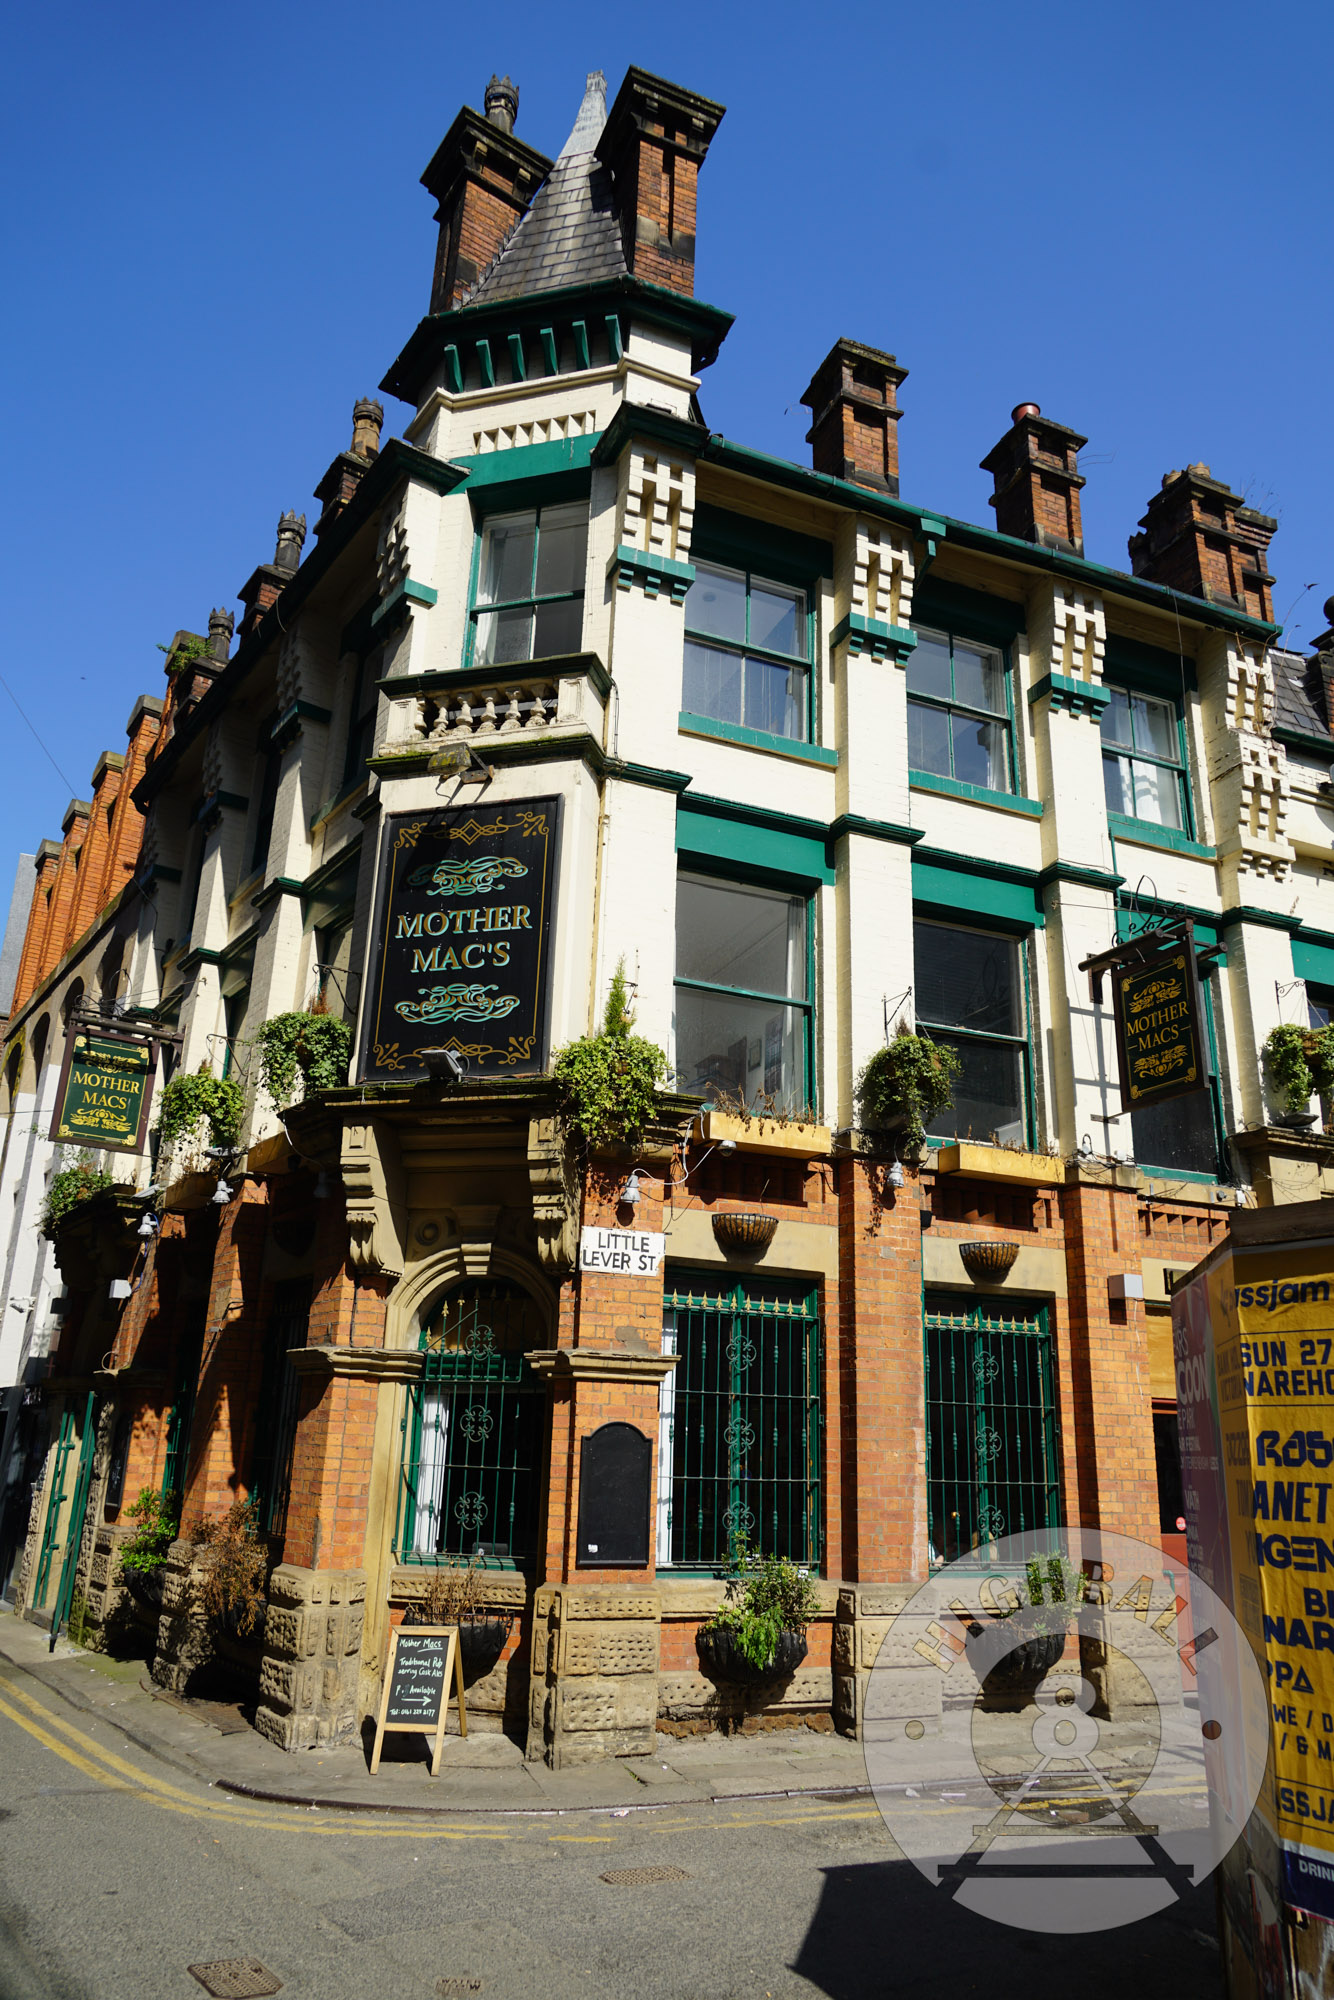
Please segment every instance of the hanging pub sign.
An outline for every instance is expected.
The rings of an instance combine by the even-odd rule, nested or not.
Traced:
[[[130,1152],[142,1152],[155,1065],[155,1045],[149,1041],[96,1032],[75,1022],[68,1037],[50,1137],[53,1141]]]
[[[1192,927],[1187,925],[1183,934],[1174,935],[1165,947],[1135,966],[1117,965],[1112,968],[1113,1004],[1124,1109],[1141,1110],[1206,1087],[1205,1032]]]
[[[539,1073],[545,1067],[561,800],[551,797],[390,816],[383,836],[369,995],[360,1065],[361,1080],[404,1080],[436,1066],[426,1060],[428,1051],[450,1052],[474,1075]]]

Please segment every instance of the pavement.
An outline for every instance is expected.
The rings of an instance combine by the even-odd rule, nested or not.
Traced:
[[[379,1773],[370,1775],[368,1743],[358,1742],[294,1754],[282,1751],[253,1731],[237,1705],[175,1697],[154,1686],[142,1659],[118,1660],[59,1639],[52,1653],[48,1633],[0,1605],[0,1655],[77,1710],[112,1723],[127,1741],[179,1772],[240,1798],[332,1811],[428,1814],[614,1811],[756,1799],[869,1793],[862,1745],[806,1726],[743,1736],[658,1737],[655,1755],[607,1760],[557,1771],[530,1760],[509,1736],[473,1727],[467,1737],[447,1736],[438,1778],[430,1778],[428,1738],[386,1735]]]

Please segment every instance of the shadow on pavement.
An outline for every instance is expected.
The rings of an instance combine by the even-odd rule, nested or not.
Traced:
[[[1084,2000],[1209,2000],[1222,1992],[1213,1880],[1204,1882],[1167,1910],[1134,1925],[1089,1934],[1059,1935],[1022,1931],[991,1922],[934,1890],[910,1862],[896,1861],[827,1868],[817,1910],[792,1968],[831,2000],[875,2000],[875,1996],[919,1995],[939,1989],[954,1995],[976,1992],[990,2000],[1031,2000],[1039,1981],[1070,1983]]]

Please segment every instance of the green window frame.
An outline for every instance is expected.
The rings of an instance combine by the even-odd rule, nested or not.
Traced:
[[[813,615],[810,589],[751,568],[738,568],[695,558],[695,578],[684,599],[686,636],[681,711],[789,741],[810,742],[812,733],[812,689]]]
[[[299,1407],[301,1377],[290,1360],[290,1351],[307,1346],[312,1281],[307,1277],[282,1282],[276,1286],[264,1344],[264,1359],[249,1482],[250,1497],[257,1507],[260,1527],[265,1534],[281,1536],[285,1530]]]
[[[793,1116],[804,1112],[814,1101],[814,1012],[813,907],[805,891],[680,867],[677,880],[674,1039],[678,1087],[689,1092],[720,1093],[745,1105],[772,1104]]]
[[[823,1456],[822,1333],[819,1293],[809,1280],[729,1281],[718,1271],[670,1269],[664,1291],[663,1352],[677,1355],[676,1367],[661,1383],[657,1510],[657,1567],[726,1571],[740,1536],[755,1551],[819,1569],[824,1543],[821,1473]]]
[[[1181,701],[1143,691],[1133,685],[1108,681],[1109,700],[1101,715],[1105,805],[1110,814],[1192,835],[1184,722]]]
[[[987,1545],[1005,1536],[1055,1531],[1062,1525],[1060,1439],[1053,1346],[1046,1307],[1036,1302],[979,1299],[975,1294],[927,1293],[924,1302],[924,1346],[929,1559],[932,1567],[970,1557],[985,1562]]]
[[[953,1091],[954,1105],[937,1114],[928,1127],[928,1136],[936,1141],[973,1138],[1030,1144],[1034,1125],[1034,1093],[1027,941],[1010,933],[914,914],[914,978],[917,1025],[930,1039],[954,1049],[964,1066]],[[1012,1114],[1008,1119],[979,1126],[976,1111],[1000,1108]],[[933,946],[937,955],[935,970],[930,969]]]
[[[578,653],[582,647],[589,509],[588,499],[559,500],[531,509],[488,512],[482,519],[476,545],[466,664],[486,668]]]
[[[939,627],[914,622],[917,640],[906,666],[910,773],[941,777],[994,792],[1013,794],[1016,790],[1012,681],[1009,647],[972,637],[955,626]]]
[[[393,1551],[400,1562],[431,1562],[475,1555],[487,1566],[512,1568],[529,1566],[537,1557],[545,1393],[525,1354],[548,1343],[538,1303],[517,1284],[501,1280],[470,1281],[446,1293],[424,1317],[419,1342],[423,1374],[408,1389],[402,1426],[403,1452]]]

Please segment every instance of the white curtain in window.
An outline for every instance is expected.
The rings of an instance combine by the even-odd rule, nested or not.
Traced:
[[[439,1546],[442,1524],[441,1518],[446,1467],[449,1414],[449,1397],[441,1391],[427,1391],[423,1395],[420,1452],[417,1471],[417,1494],[413,1552],[420,1555],[434,1554]]]

